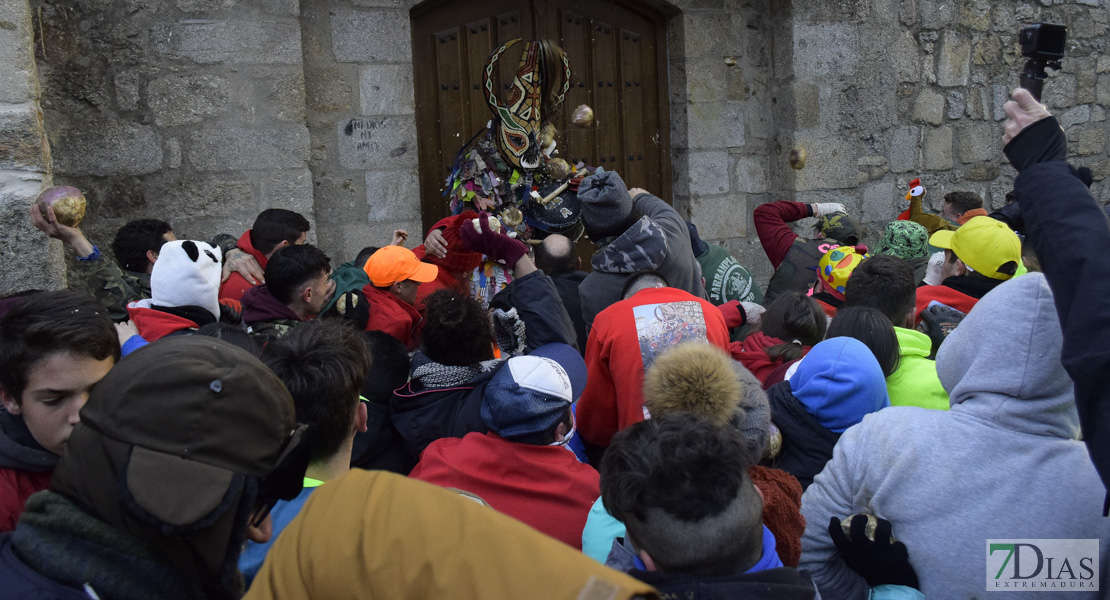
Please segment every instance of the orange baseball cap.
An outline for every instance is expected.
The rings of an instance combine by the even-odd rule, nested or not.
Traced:
[[[390,245],[380,248],[369,258],[363,268],[375,287],[387,287],[395,283],[407,280],[423,283],[435,280],[438,274],[438,269],[436,265],[421,262],[412,251],[401,246]]]

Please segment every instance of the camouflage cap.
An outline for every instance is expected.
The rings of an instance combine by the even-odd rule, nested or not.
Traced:
[[[908,261],[928,255],[928,241],[929,233],[923,225],[912,221],[898,220],[887,224],[882,237],[875,250],[876,254],[893,255]]]
[[[853,218],[841,210],[824,215],[818,219],[817,228],[825,236],[846,245],[854,245],[860,242],[863,233],[861,225]]]

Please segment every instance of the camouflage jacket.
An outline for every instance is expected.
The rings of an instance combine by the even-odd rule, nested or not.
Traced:
[[[276,341],[285,335],[294,328],[301,324],[301,321],[293,319],[276,319],[271,321],[261,321],[250,323],[247,327],[247,331],[261,347],[272,341]]]
[[[123,270],[116,261],[102,254],[99,258],[92,260],[77,260],[70,262],[76,277],[71,278],[71,288],[84,291],[97,299],[99,303],[107,308],[112,319],[117,322],[128,320],[127,305],[132,302],[152,297],[149,273]],[[209,243],[220,246],[224,254],[236,247],[237,239],[229,234],[218,234]]]

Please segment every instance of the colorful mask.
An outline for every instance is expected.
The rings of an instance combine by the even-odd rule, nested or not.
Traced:
[[[492,76],[498,57],[523,38],[518,38],[510,41],[498,48],[491,56],[485,70],[485,86],[487,101],[496,118],[494,136],[499,150],[504,158],[514,169],[529,172],[539,169],[543,161],[542,132],[543,116],[541,112],[545,86],[551,82],[541,81],[543,53],[541,43],[537,41],[527,42],[525,50],[513,81],[508,104],[503,106],[494,94]],[[562,91],[557,95],[555,106],[560,105],[570,85],[570,68],[566,53],[562,53],[564,80]]]

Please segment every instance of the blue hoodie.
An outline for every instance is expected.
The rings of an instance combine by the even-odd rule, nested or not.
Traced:
[[[841,433],[862,420],[865,415],[890,406],[884,375],[875,357],[863,343],[853,338],[839,337],[817,343],[800,362],[796,371],[789,380],[791,391],[795,397],[822,426],[835,433]]]

